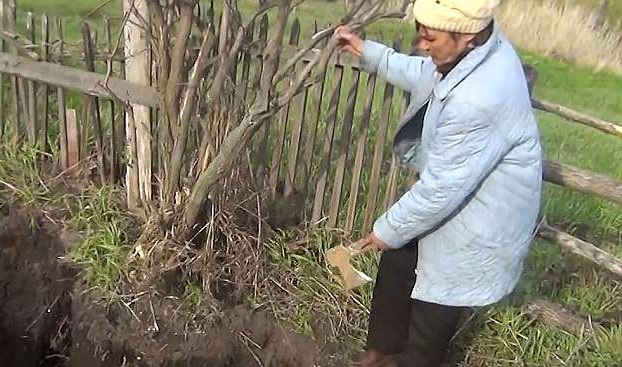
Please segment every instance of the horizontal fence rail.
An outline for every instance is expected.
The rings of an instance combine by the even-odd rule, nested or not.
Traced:
[[[33,61],[27,58],[5,53],[0,53],[0,72],[6,74],[50,85],[83,93],[87,95],[119,100],[126,103],[134,103],[149,107],[160,107],[160,96],[157,90],[152,87],[134,83],[114,77],[107,77],[101,74],[52,63]]]

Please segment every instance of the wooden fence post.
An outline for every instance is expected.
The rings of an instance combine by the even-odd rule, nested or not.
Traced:
[[[149,203],[152,197],[151,180],[152,173],[151,164],[151,130],[150,111],[149,107],[133,104],[129,113],[133,116],[127,116],[127,125],[126,129],[128,149],[129,149],[126,177],[126,185],[128,204],[129,208],[137,208],[141,200],[145,204]],[[124,12],[130,14],[124,31],[125,39],[126,73],[127,80],[146,85],[150,85],[150,63],[149,42],[141,19],[148,20],[149,16],[146,0],[123,0]]]

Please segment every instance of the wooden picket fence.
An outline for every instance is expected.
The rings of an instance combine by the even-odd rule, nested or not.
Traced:
[[[258,186],[268,189],[275,199],[303,198],[298,208],[304,223],[311,228],[338,228],[350,233],[368,233],[377,215],[394,203],[399,194],[416,180],[415,175],[400,167],[389,146],[392,124],[407,107],[410,96],[371,75],[363,74],[356,60],[336,55],[322,80],[296,96],[280,115],[257,134],[251,154]],[[16,30],[15,0],[4,0],[2,22],[3,38],[0,59],[0,132],[16,137],[26,136],[29,144],[38,144],[41,150],[58,152],[60,168],[68,174],[95,172],[101,182],[120,183],[126,169],[125,151],[133,148],[126,138],[128,126],[120,103],[127,102],[150,107],[155,115],[162,100],[155,88],[125,81],[123,51],[114,52],[116,35],[111,32],[110,21],[105,21],[104,36],[95,36],[87,22],[82,25],[82,40],[67,42],[63,34],[63,20],[28,14],[26,37]],[[543,176],[548,182],[607,199],[622,205],[622,183],[604,176],[556,162],[546,161]],[[622,277],[622,261],[592,245],[544,223],[540,229],[540,235]],[[545,101],[533,99],[534,108],[561,116],[571,122],[580,123],[622,138],[622,126]],[[261,72],[261,48],[242,50],[234,76],[237,93],[252,93]],[[291,27],[289,43],[283,50],[283,58],[293,55],[301,45],[300,23],[296,19]],[[268,18],[264,17],[249,34],[260,46],[268,34]],[[154,186],[161,167],[154,163],[152,177],[140,177]],[[403,40],[397,38],[392,47],[399,49]],[[41,31],[35,32],[35,24],[41,24]],[[310,59],[303,58],[297,70]],[[89,162],[94,162],[92,167],[83,166]]]

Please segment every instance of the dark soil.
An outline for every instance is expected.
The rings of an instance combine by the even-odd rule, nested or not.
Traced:
[[[9,209],[0,214],[0,365],[10,367],[59,366],[157,366],[288,367],[313,366],[318,354],[318,348],[312,339],[284,330],[267,312],[253,311],[240,305],[222,311],[210,320],[196,320],[195,315],[188,313],[185,305],[179,299],[148,292],[126,305],[123,301],[103,303],[97,295],[84,290],[76,270],[62,260],[70,245],[62,241],[59,229],[45,221],[42,216],[19,209]]]
[[[0,361],[6,366],[55,366],[64,362],[65,345],[69,342],[68,328],[71,303],[70,290],[73,285],[74,272],[61,264],[57,257],[66,251],[57,233],[43,222],[39,222],[23,211],[7,209],[0,218]]]

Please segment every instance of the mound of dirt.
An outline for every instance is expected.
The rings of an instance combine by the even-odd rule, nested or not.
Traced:
[[[284,330],[266,312],[253,312],[242,306],[231,309],[210,328],[194,329],[187,315],[178,311],[180,305],[172,299],[151,299],[147,296],[134,304],[135,314],[131,315],[117,306],[106,309],[95,303],[88,303],[86,297],[74,303],[74,341],[67,366],[87,366],[102,363],[107,366],[133,365],[140,366],[211,366],[216,367],[287,366],[312,366],[316,357],[316,347],[311,339]]]
[[[71,245],[60,240],[60,231],[38,215],[15,209],[0,214],[0,360],[6,367],[57,366],[195,366],[249,367],[253,366],[296,367],[313,366],[319,354],[319,348],[311,338],[296,334],[280,326],[269,313],[238,305],[222,310],[210,319],[192,313],[180,298],[145,290],[134,296],[129,304],[122,300],[103,305],[100,297],[84,289],[75,269],[60,260]]]

